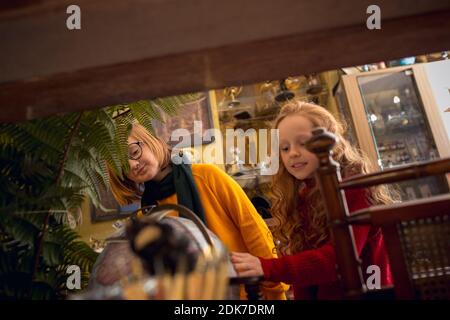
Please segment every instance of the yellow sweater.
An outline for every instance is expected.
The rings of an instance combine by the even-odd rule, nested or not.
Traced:
[[[194,179],[204,210],[208,228],[218,236],[227,247],[229,251],[242,252],[247,252],[258,257],[269,258],[277,258],[276,254],[273,253],[274,243],[271,233],[264,221],[258,213],[238,183],[216,166],[211,164],[192,164],[192,171]],[[287,288],[284,284],[268,282],[264,281],[262,285],[262,289],[265,299],[271,300],[282,299],[286,299],[284,292]],[[177,198],[175,194],[158,202],[160,204],[177,204]]]

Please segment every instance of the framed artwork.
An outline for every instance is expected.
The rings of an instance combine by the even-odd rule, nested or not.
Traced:
[[[140,203],[135,203],[128,205],[124,206],[120,206],[116,201],[111,191],[104,189],[100,191],[101,201],[102,204],[107,211],[97,208],[91,203],[91,221],[92,223],[105,221],[122,219],[130,216],[132,212],[136,211],[140,207]]]
[[[210,135],[205,135],[206,130],[214,128],[213,120],[208,92],[203,92],[199,99],[188,103],[180,107],[176,115],[172,117],[164,113],[162,113],[163,122],[155,120],[152,123],[156,136],[162,139],[172,146],[176,145],[183,148],[188,147],[192,147],[198,145],[208,144],[215,141],[215,137]],[[173,132],[177,129],[187,129],[187,134],[180,137],[177,140],[171,139]]]

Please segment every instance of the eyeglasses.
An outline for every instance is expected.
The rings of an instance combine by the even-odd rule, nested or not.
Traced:
[[[131,160],[139,160],[142,155],[142,141],[139,141],[135,142],[128,144],[128,158]]]

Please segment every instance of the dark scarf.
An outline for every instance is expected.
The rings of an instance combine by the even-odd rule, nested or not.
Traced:
[[[165,176],[161,181],[154,181],[152,180],[145,182],[145,190],[141,199],[141,206],[157,205],[157,201],[164,199],[176,193],[178,201],[178,204],[185,206],[192,211],[206,224],[206,222],[203,208],[193,177],[191,167],[189,164],[172,164],[172,171]]]

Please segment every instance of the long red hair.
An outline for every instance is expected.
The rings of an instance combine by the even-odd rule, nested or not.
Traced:
[[[272,177],[272,214],[276,222],[273,231],[274,237],[278,244],[277,248],[281,254],[290,254],[309,249],[316,248],[328,240],[329,235],[326,223],[326,214],[323,200],[317,185],[307,192],[303,200],[306,205],[306,212],[298,212],[299,197],[299,190],[304,186],[304,182],[296,179],[286,170],[280,156],[280,164],[278,172]],[[369,160],[364,154],[349,143],[343,136],[344,126],[331,113],[321,106],[309,103],[297,101],[292,101],[284,105],[274,123],[274,129],[278,128],[280,122],[285,118],[292,115],[299,115],[305,117],[316,127],[322,127],[337,136],[339,140],[333,151],[333,158],[341,165],[341,174],[343,178],[356,174],[363,174],[373,171],[373,167]],[[368,202],[374,204],[383,204],[392,203],[393,199],[385,186],[371,187],[368,193]]]

